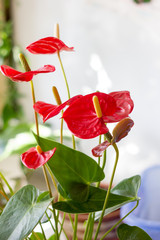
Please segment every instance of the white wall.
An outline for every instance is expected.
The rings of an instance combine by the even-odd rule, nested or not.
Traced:
[[[135,120],[135,125],[128,138],[119,144],[121,153],[120,162],[118,169],[118,178],[140,172],[148,166],[156,162],[160,162],[159,158],[160,150],[159,144],[160,140],[160,126],[159,122],[160,114],[159,101],[160,87],[160,30],[159,26],[160,18],[160,4],[159,0],[155,0],[148,4],[137,5],[131,0],[65,0],[14,0],[12,4],[14,24],[15,42],[24,50],[27,45],[34,41],[44,37],[53,35],[54,23],[59,22],[61,31],[61,39],[69,46],[75,46],[75,53],[70,53],[64,52],[61,54],[71,90],[71,95],[87,93],[97,90],[101,90],[107,92],[119,90],[129,90],[135,103],[135,108],[131,117]],[[56,55],[32,55],[26,52],[33,70],[45,64],[54,64],[57,69],[56,73],[36,76],[34,81],[36,89],[36,95],[38,100],[42,100],[48,102],[54,102],[51,90],[51,85],[56,85],[59,90],[64,101],[67,97],[62,74],[59,69],[59,65]],[[22,101],[25,106],[28,119],[34,120],[29,108],[32,104],[30,94],[29,84],[19,84],[21,91],[30,97]],[[57,128],[58,124],[58,120],[52,119],[53,126]],[[96,144],[90,140],[88,144]],[[86,149],[86,141],[84,145]]]

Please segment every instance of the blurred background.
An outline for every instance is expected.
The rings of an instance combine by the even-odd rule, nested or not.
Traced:
[[[120,151],[120,158],[115,181],[140,173],[149,166],[159,163],[160,147],[160,126],[159,122],[160,116],[159,100],[160,88],[160,1],[156,0],[147,1],[121,0],[58,0],[18,0],[10,1],[0,0],[0,64],[8,64],[22,71],[17,54],[22,51],[26,56],[32,69],[36,69],[46,64],[53,64],[56,68],[56,72],[52,74],[38,75],[34,79],[36,99],[55,104],[51,88],[54,84],[58,88],[63,102],[68,98],[58,60],[56,55],[33,55],[24,50],[29,44],[41,38],[54,35],[54,24],[58,22],[60,26],[60,39],[70,47],[74,46],[75,52],[62,52],[61,56],[69,83],[71,96],[78,94],[87,94],[98,90],[107,93],[122,90],[129,90],[136,106],[131,116],[135,124],[128,136],[118,144]],[[1,153],[0,162],[0,170],[10,178],[15,179],[22,179],[26,170],[20,163],[20,153],[31,145],[35,144],[30,130],[34,122],[30,85],[26,83],[14,83],[0,75],[0,149]],[[60,126],[59,116],[47,121],[50,126],[46,124],[42,126],[41,133],[45,136],[52,136],[57,140]],[[78,148],[91,156],[91,148],[98,144],[98,139],[78,141]],[[114,161],[114,152],[109,148],[106,169],[106,178],[109,179],[112,166]],[[66,131],[66,141],[70,141],[70,136]]]

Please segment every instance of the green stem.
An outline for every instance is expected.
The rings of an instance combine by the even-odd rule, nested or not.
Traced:
[[[64,69],[61,59],[59,51],[57,53],[60,64],[62,71],[64,77],[67,90],[68,95],[68,99],[70,99],[70,94],[69,87],[66,75]]]
[[[103,154],[103,161],[102,166],[102,170],[104,170],[106,163],[106,149]],[[104,134],[104,141],[106,141],[106,136]]]
[[[75,142],[75,138],[73,134],[72,135],[72,141],[74,151],[76,148]]]
[[[65,219],[66,213],[64,211],[63,218],[61,224],[61,228],[59,232],[59,237],[60,239],[61,232],[62,232]]]
[[[45,164],[42,166],[45,179],[48,190],[50,194],[51,199],[52,198],[52,194],[51,189],[49,182],[49,181],[46,169],[46,165]]]
[[[122,218],[113,226],[99,239],[102,240],[116,227],[123,221],[126,217],[138,207],[139,201],[138,199],[136,205],[131,211],[130,211]]]
[[[92,240],[92,238],[94,227],[94,223],[95,213],[96,212],[92,213],[91,219],[91,223],[89,229],[88,238],[86,239],[91,240]]]
[[[31,69],[24,55],[22,54],[19,55],[19,56],[21,63],[24,68],[26,72],[31,71]],[[33,106],[34,105],[36,101],[35,99],[35,95],[33,82],[31,79],[30,83],[32,95]],[[34,111],[35,119],[36,129],[38,137],[39,135],[39,130],[38,121],[38,117],[37,112]]]
[[[91,221],[92,217],[92,213],[90,213],[88,217],[87,223],[84,234],[83,240],[87,240],[87,238],[88,234]]]
[[[99,144],[101,144],[101,141],[102,137],[103,136],[99,135]],[[100,167],[100,161],[101,157],[98,157],[98,164]]]
[[[100,219],[99,218],[99,222],[96,232],[94,239],[95,240],[97,239],[98,235],[101,225],[105,211],[108,201],[110,193],[111,188],[112,186],[115,173],[118,161],[119,156],[119,152],[116,144],[114,142],[113,146],[115,150],[116,154],[116,157],[114,166],[113,171],[111,177],[111,178],[107,192],[103,207]]]
[[[47,216],[48,220],[49,221],[52,228],[55,233],[55,229],[51,221],[49,216],[48,216],[47,212],[45,212],[46,216]]]
[[[64,229],[65,228],[62,228],[64,235],[65,233],[66,240],[70,240],[69,239]],[[62,224],[60,223],[62,222],[58,221],[60,225]]]
[[[78,214],[75,214],[74,227],[73,240],[76,240],[77,239],[77,235],[76,237],[77,233],[78,219]]]
[[[60,53],[58,50],[57,54],[60,64],[63,75],[65,82],[66,87],[68,96],[68,99],[70,99],[70,92],[68,83],[64,68],[62,62],[60,55]],[[73,149],[75,149],[75,138],[73,134],[72,137]]]
[[[0,193],[8,202],[9,200],[9,199],[7,195],[2,191],[0,189]]]
[[[0,171],[0,178],[4,181],[7,186],[9,190],[11,195],[13,196],[14,194],[13,190],[4,176]]]
[[[39,224],[41,228],[42,233],[44,238],[44,240],[47,240],[47,238],[46,238],[44,230],[40,221]]]
[[[55,182],[54,176],[48,165],[46,163],[45,167],[46,166],[48,173],[49,173],[52,180],[54,186],[57,192],[58,192],[56,181]]]
[[[61,118],[61,122],[60,133],[60,143],[63,144],[63,122],[64,122],[63,118]],[[61,112],[61,113],[63,117],[63,109]]]
[[[106,149],[103,154],[103,159],[102,170],[104,170],[106,163]]]
[[[74,225],[73,220],[70,213],[68,213],[69,218],[73,229],[74,229]]]
[[[45,178],[46,183],[50,194],[51,199],[52,198],[52,194],[51,189],[49,182],[48,175],[47,176],[46,166],[44,165],[42,166],[43,170],[43,171]],[[56,240],[60,239],[59,238],[58,230],[58,226],[56,214],[55,210],[53,206],[53,202],[52,200],[52,205],[54,218],[55,222],[55,226]]]
[[[38,119],[38,115],[36,111],[34,111],[35,120],[36,128],[37,136],[39,136],[39,130]],[[35,98],[35,94],[34,89],[33,82],[31,79],[30,83],[31,87],[32,97],[33,105],[34,105],[36,101]]]

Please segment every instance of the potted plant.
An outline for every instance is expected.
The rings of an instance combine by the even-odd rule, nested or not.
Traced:
[[[32,185],[27,185],[23,187],[18,191],[14,193],[3,175],[3,180],[9,188],[10,196],[8,196],[4,188],[2,191],[7,203],[0,216],[0,239],[6,240],[39,239],[62,239],[62,232],[68,240],[68,237],[65,228],[65,218],[67,215],[71,222],[72,230],[72,240],[81,239],[77,234],[79,214],[87,214],[87,219],[85,219],[85,229],[83,233],[82,239],[86,240],[93,239],[110,239],[109,234],[117,227],[117,238],[121,240],[136,239],[136,240],[151,239],[146,232],[137,227],[132,227],[122,223],[124,218],[137,207],[140,199],[137,195],[140,184],[140,176],[136,175],[122,181],[117,185],[112,188],[114,178],[119,157],[119,152],[117,143],[128,134],[133,125],[133,121],[129,116],[133,109],[133,100],[131,99],[129,91],[118,91],[110,93],[96,92],[84,96],[80,95],[71,97],[68,82],[65,73],[60,54],[61,50],[68,51],[73,51],[73,47],[69,47],[62,42],[59,38],[59,29],[57,24],[56,37],[49,37],[43,38],[29,45],[26,49],[33,54],[57,54],[63,74],[68,95],[68,99],[62,103],[57,89],[54,85],[53,91],[57,104],[55,105],[35,100],[35,96],[33,82],[33,76],[42,73],[51,73],[55,71],[54,65],[46,65],[36,70],[31,70],[23,54],[20,54],[20,60],[26,72],[20,72],[6,65],[1,65],[0,69],[2,73],[13,81],[18,82],[29,82],[31,85],[36,128],[36,132],[32,132],[37,144],[26,151],[21,156],[21,161],[28,169],[36,169],[42,167],[48,189],[45,193],[40,191]],[[60,142],[42,137],[39,131],[38,114],[41,116],[44,122],[61,113],[62,115],[61,120],[60,138]],[[129,202],[135,202],[133,209],[107,229],[100,235],[102,227],[102,222],[104,218]],[[106,149],[113,146],[115,153],[115,161],[107,191],[99,186],[105,176],[104,169],[106,161]],[[91,139],[99,136],[99,141],[92,151],[93,156],[97,157],[97,161],[80,151],[76,150],[75,136],[82,139]],[[73,148],[69,147],[63,144],[63,124],[64,120],[72,134]],[[53,232],[49,238],[46,234],[43,223],[44,221],[44,215]],[[58,194],[58,198],[53,198],[52,185],[49,180],[49,175]],[[109,123],[117,123],[112,133],[109,130]],[[35,228],[38,224],[42,231],[37,233]],[[63,212],[63,217],[60,222],[60,212]],[[94,222],[97,222],[96,229],[94,229]],[[103,141],[101,136],[105,136]]]

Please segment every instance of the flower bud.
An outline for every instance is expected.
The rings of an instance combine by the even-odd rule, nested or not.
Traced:
[[[130,131],[134,124],[133,120],[129,118],[125,118],[123,119],[119,122],[118,123],[113,130],[112,134],[113,136],[111,143],[114,144],[112,143],[118,142],[123,138],[127,136],[129,131]]]

